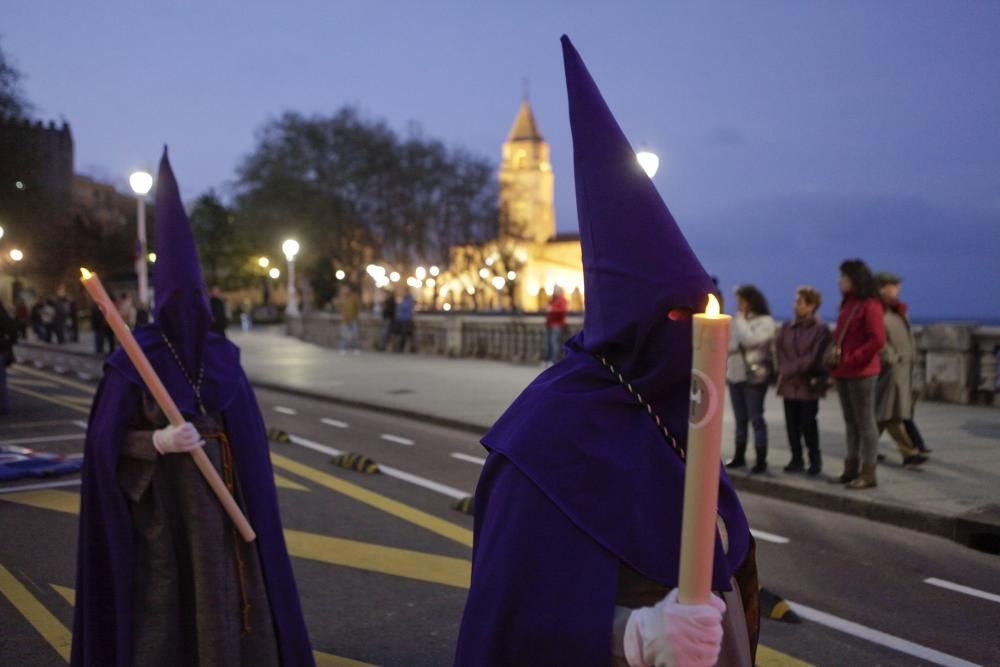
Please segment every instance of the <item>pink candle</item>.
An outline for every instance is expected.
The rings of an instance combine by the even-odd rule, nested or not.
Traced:
[[[715,552],[716,523],[721,456],[722,423],[726,365],[731,317],[720,313],[719,303],[714,295],[710,295],[706,313],[693,315],[693,351],[691,397],[687,445],[684,502],[679,573],[678,601],[683,604],[707,604],[710,596]]]
[[[146,356],[111,300],[97,274],[81,267],[81,283],[100,308],[108,324],[114,332],[120,343],[139,373],[148,389],[172,425],[179,426],[186,421],[148,360]],[[203,450],[200,448],[190,452],[199,470],[221,503],[223,507],[245,541],[252,542],[256,537],[255,533],[223,481]]]

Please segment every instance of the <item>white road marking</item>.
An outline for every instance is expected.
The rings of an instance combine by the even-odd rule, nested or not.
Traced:
[[[978,667],[976,664],[903,639],[823,612],[791,601],[786,600],[794,612],[805,619],[865,640],[932,663],[946,667]]]
[[[322,453],[332,456],[338,456],[344,453],[340,450],[326,446],[316,442],[290,434],[289,437],[289,441],[294,444]]]
[[[1000,603],[1000,595],[987,592],[952,582],[935,578],[927,578],[923,582],[931,585],[987,600],[998,603]]]
[[[349,424],[346,422],[334,419],[328,418],[323,418],[319,421],[324,424],[338,428],[349,428]]]
[[[14,445],[63,441],[72,440],[79,440],[84,438],[86,434],[78,433],[71,434],[29,437],[0,440],[0,444],[5,445]]]
[[[44,483],[0,488],[0,494],[53,488],[57,488],[71,486],[77,486],[81,484],[83,480],[77,479],[75,480],[70,480]]]
[[[453,458],[471,463],[476,464],[481,466],[485,464],[486,459],[461,453],[452,453],[450,456]]]
[[[390,434],[381,434],[381,439],[398,444],[402,445],[411,446],[415,444],[413,440],[406,438]]]
[[[380,464],[379,469],[383,474],[423,487],[454,499],[459,500],[470,496],[471,494],[443,484],[414,475],[398,469]]]
[[[297,410],[283,406],[273,406],[273,409],[277,412],[288,415],[297,415]]]
[[[759,540],[779,544],[786,544],[790,542],[789,538],[788,538],[768,532],[755,529],[750,530],[752,536]]]
[[[88,424],[86,421],[82,420],[73,420],[72,423],[77,426],[85,430],[85,432],[88,428]]]
[[[457,500],[467,497],[472,494],[389,466],[379,464],[379,470],[385,475],[428,489]],[[342,455],[341,451],[295,435],[289,435],[289,441],[294,444],[322,453],[334,456]]]

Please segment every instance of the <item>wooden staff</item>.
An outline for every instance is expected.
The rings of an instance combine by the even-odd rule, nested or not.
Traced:
[[[731,316],[720,314],[719,304],[714,295],[709,295],[709,303],[705,314],[696,314],[693,319],[693,365],[685,482],[679,577],[678,602],[682,604],[708,604],[710,597],[715,553],[718,495],[721,460],[721,446],[724,387]]]
[[[106,291],[97,274],[81,267],[81,282],[96,303],[149,390],[172,426],[179,427],[186,422],[181,413],[130,330],[121,317]],[[255,533],[214,467],[202,449],[199,448],[189,452],[202,475],[215,494],[242,537],[247,543],[256,540]]]

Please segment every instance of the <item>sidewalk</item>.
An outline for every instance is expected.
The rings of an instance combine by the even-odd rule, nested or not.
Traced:
[[[816,479],[781,472],[789,457],[781,401],[771,390],[765,409],[770,432],[769,474],[755,476],[740,471],[732,476],[737,488],[952,538],[1000,554],[1000,409],[929,402],[918,402],[916,420],[933,454],[921,471],[902,470],[899,455],[886,434],[879,445],[888,461],[880,466],[878,488],[852,492],[826,482],[826,475]],[[242,349],[242,364],[256,386],[323,398],[350,405],[371,407],[482,433],[487,430],[525,386],[541,371],[538,367],[490,361],[370,352],[342,355],[338,351],[301,342],[274,329],[258,329],[247,335],[231,329],[230,337]],[[827,475],[839,475],[845,450],[844,428],[835,392],[820,404],[821,445]],[[87,339],[76,345],[45,346],[48,366],[59,350],[91,354],[93,348]],[[732,415],[727,401],[724,423],[723,457],[732,454]],[[32,359],[44,351],[24,344],[16,348]],[[93,369],[97,360],[92,357],[86,360]]]

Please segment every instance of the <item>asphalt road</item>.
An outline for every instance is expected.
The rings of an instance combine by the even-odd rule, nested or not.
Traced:
[[[257,397],[268,425],[293,435],[291,442],[271,446],[283,519],[310,634],[322,665],[450,665],[468,580],[472,518],[450,508],[457,498],[473,491],[484,454],[476,435],[417,421],[260,390]],[[808,620],[796,626],[767,619],[762,626],[760,665],[889,665],[964,664],[1000,665],[1000,559],[945,540],[859,519],[746,494],[742,498],[757,537],[762,585],[790,601]],[[55,480],[21,480],[0,485],[0,665],[62,665],[72,617],[78,488],[72,476]],[[92,385],[32,369],[15,367],[11,377],[13,414],[0,419],[0,442],[63,453],[81,452]],[[385,472],[371,476],[334,467],[330,456],[343,450],[363,454],[380,464]],[[54,482],[69,485],[42,489],[21,488]]]

